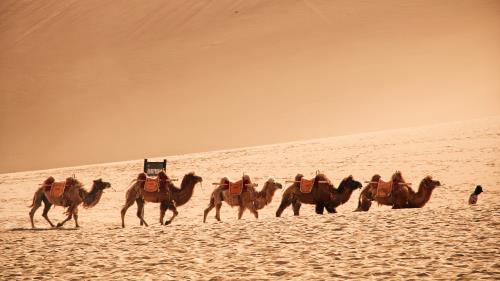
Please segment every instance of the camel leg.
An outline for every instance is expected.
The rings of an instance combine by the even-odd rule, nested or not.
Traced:
[[[73,213],[73,217],[75,222],[75,227],[78,228],[80,227],[78,223],[78,208],[75,208]]]
[[[245,210],[245,207],[241,206],[239,206],[238,211],[238,220],[239,220],[241,219],[243,214]]]
[[[332,214],[333,213],[337,213],[335,208],[330,206],[325,205],[325,209],[326,209],[328,213]]]
[[[73,209],[75,208],[74,206],[70,206],[67,211],[68,215],[66,219],[61,222],[60,221],[57,225],[57,227],[62,227],[67,221],[71,220],[71,219],[73,216]]]
[[[286,198],[283,198],[281,203],[277,211],[276,212],[276,217],[280,217],[284,210],[292,204],[292,202]]]
[[[129,200],[127,197],[127,200],[125,204],[121,210],[122,227],[123,228],[125,227],[124,218],[127,211],[129,207],[131,207],[133,205],[135,200]]]
[[[178,212],[175,205],[174,204],[170,204],[169,208],[173,213],[172,218],[171,216],[170,220],[166,221],[165,224],[166,225],[167,225],[171,224],[174,219],[178,214]]]
[[[142,199],[138,199],[136,200],[138,207],[137,212],[137,216],[140,220],[140,225],[146,225],[144,226],[148,227],[148,225],[146,221],[144,219],[144,201]]]
[[[316,214],[323,214],[324,212],[324,207],[325,207],[323,202],[317,202],[315,206],[315,210]]]
[[[203,220],[204,224],[206,222],[206,218],[208,214],[215,206],[214,202],[212,201],[214,200],[211,200],[208,207],[204,210],[204,216]]]
[[[258,219],[258,212],[253,204],[247,209],[249,209],[251,213],[253,213],[256,219]]]
[[[144,224],[144,200],[143,202],[141,198],[136,198],[136,202],[138,207],[137,214],[137,215],[140,219],[140,226],[143,226]],[[140,205],[142,201],[143,207],[142,209],[140,209],[139,208],[139,203]],[[141,212],[139,215],[139,209]]]
[[[222,205],[221,201],[219,204],[218,202],[215,206],[216,210],[216,213],[215,218],[218,219],[216,220],[220,222],[221,221],[220,216],[220,210]]]
[[[35,194],[34,197],[32,207],[29,213],[31,224],[32,228],[35,228],[34,223],[34,215],[38,208],[41,207],[42,200],[41,200],[40,196],[37,195],[39,194]]]
[[[358,208],[354,211],[368,211],[370,208],[372,204],[372,201],[365,197],[362,197],[359,202],[358,204]]]
[[[301,202],[297,200],[296,200],[292,202],[292,206],[294,214],[294,216],[299,216],[299,212],[301,207]]]
[[[160,205],[160,224],[163,225],[163,222],[165,214],[168,208],[168,204],[164,202],[161,202]]]
[[[51,227],[55,227],[55,226],[50,220],[48,216],[48,213],[52,205],[48,200],[44,198],[44,209],[42,215],[51,226]]]

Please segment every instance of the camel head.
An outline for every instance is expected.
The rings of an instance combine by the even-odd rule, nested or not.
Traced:
[[[276,182],[275,181],[273,178],[269,178],[266,182],[263,189],[267,187],[268,188],[272,188],[272,190],[282,189],[282,185],[280,183]]]
[[[358,181],[354,180],[352,175],[349,175],[349,176],[343,179],[339,185],[339,191],[341,191],[346,188],[351,190],[360,189],[362,188],[362,184]]]
[[[93,183],[93,187],[95,187],[98,191],[100,190],[104,190],[111,187],[111,184],[108,182],[103,181],[101,178],[100,179],[94,180]]]
[[[426,176],[421,182],[420,186],[427,188],[431,190],[437,187],[441,186],[441,185],[440,181],[434,180],[433,181],[432,176]]]
[[[195,172],[190,172],[184,176],[183,182],[186,181],[191,182],[195,184],[200,183],[202,183],[202,177],[196,175]]]

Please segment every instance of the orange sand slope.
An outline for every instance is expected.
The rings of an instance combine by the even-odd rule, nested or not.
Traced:
[[[0,153],[0,171],[11,169],[28,170],[140,158],[146,155],[176,154],[338,135],[455,120],[462,120],[500,114],[500,0],[416,1],[384,0],[380,1],[270,0],[241,1],[227,0],[156,0],[124,2],[105,0],[53,0],[35,1],[1,0],[0,5]],[[158,139],[169,137],[169,144],[155,145],[131,134],[154,131]],[[37,149],[32,145],[33,138],[47,149]],[[71,153],[74,157],[52,157]],[[231,132],[231,137],[220,137],[225,132]],[[158,131],[158,124],[169,129]]]
[[[216,182],[223,176],[238,178],[244,172],[261,186],[269,176],[292,179],[298,171],[310,179],[318,168],[327,174],[336,186],[343,177],[352,174],[357,180],[369,180],[375,172],[387,179],[397,169],[402,170],[406,180],[417,184],[426,174],[431,174],[447,186],[436,189],[429,203],[422,209],[393,210],[375,206],[367,213],[354,213],[359,191],[333,215],[315,216],[313,206],[303,204],[300,217],[293,217],[290,209],[286,210],[282,218],[273,217],[283,192],[278,190],[272,203],[261,211],[257,221],[247,211],[241,221],[236,220],[237,212],[226,205],[221,210],[222,223],[217,223],[211,214],[206,224],[202,223],[202,212],[208,203],[211,187],[197,187],[190,202],[179,208],[180,214],[171,226],[159,226],[158,204],[146,204],[145,218],[152,225],[148,228],[140,227],[133,208],[126,216],[127,228],[121,230],[119,210],[124,202],[124,190],[142,167],[142,161],[134,161],[0,175],[0,279],[19,279],[36,277],[69,279],[73,277],[91,279],[233,280],[237,278],[266,280],[291,279],[323,280],[333,277],[363,280],[417,279],[425,277],[444,280],[464,278],[468,280],[491,279],[499,275],[500,213],[500,117],[415,128],[386,131],[307,141],[169,157],[168,175],[178,178],[193,170],[204,178],[204,182]],[[68,222],[66,230],[29,231],[28,205],[38,184],[50,175],[61,179],[74,173],[89,187],[92,179],[101,177],[112,183],[117,192],[106,192],[98,205],[92,209],[80,210],[80,229],[71,231],[72,221]],[[480,196],[478,206],[467,206],[468,195],[479,182],[486,191]],[[64,217],[62,208],[56,207],[49,214],[53,221],[59,221]],[[36,226],[48,229],[39,209],[36,215]]]

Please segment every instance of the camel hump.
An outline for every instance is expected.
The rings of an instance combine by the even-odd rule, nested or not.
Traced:
[[[391,180],[396,183],[406,183],[403,177],[401,172],[399,171],[397,171],[392,175]]]
[[[245,174],[242,178],[244,184],[250,184],[252,183],[250,177],[251,176],[246,175]]]
[[[82,185],[78,180],[73,177],[69,177],[67,178],[66,179],[66,186],[69,187],[78,186],[82,186]]]
[[[55,181],[54,177],[51,176],[47,178],[43,183],[45,185],[52,185]]]
[[[316,175],[315,180],[318,181],[325,181],[329,183],[330,185],[331,183],[331,182],[329,178],[324,174],[320,173],[321,174]]]
[[[228,177],[223,177],[222,179],[221,177],[220,184],[222,185],[226,185],[230,182],[229,181]]]
[[[298,173],[295,177],[295,181],[297,182],[300,181],[303,177],[303,175],[299,173],[299,175]]]
[[[169,179],[168,175],[163,171],[160,171],[157,176],[159,180],[167,180]]]
[[[381,178],[381,176],[377,174],[376,174],[372,176],[371,181],[372,182],[379,182]]]
[[[139,174],[138,174],[137,178],[138,182],[139,180],[142,181],[146,180],[147,176],[145,173],[141,173]]]

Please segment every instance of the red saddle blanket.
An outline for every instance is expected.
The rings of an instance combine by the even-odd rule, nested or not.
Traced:
[[[300,183],[300,192],[305,193],[309,193],[311,192],[315,182],[315,178],[314,178],[310,180],[303,178],[301,178]]]
[[[60,198],[63,194],[65,190],[66,185],[66,181],[62,181],[60,182],[54,182],[50,185],[46,187],[46,191],[48,191],[50,196],[53,198]]]
[[[144,185],[144,190],[147,192],[157,192],[159,189],[159,181],[158,177],[154,178],[150,178],[148,176],[145,180]]]
[[[239,180],[239,181],[232,183],[234,182],[228,182],[229,193],[232,195],[241,195],[241,194],[243,190],[243,180]]]
[[[393,188],[393,184],[392,180],[388,182],[384,182],[383,180],[379,180],[377,187],[376,197],[386,197],[390,196],[391,193]]]

